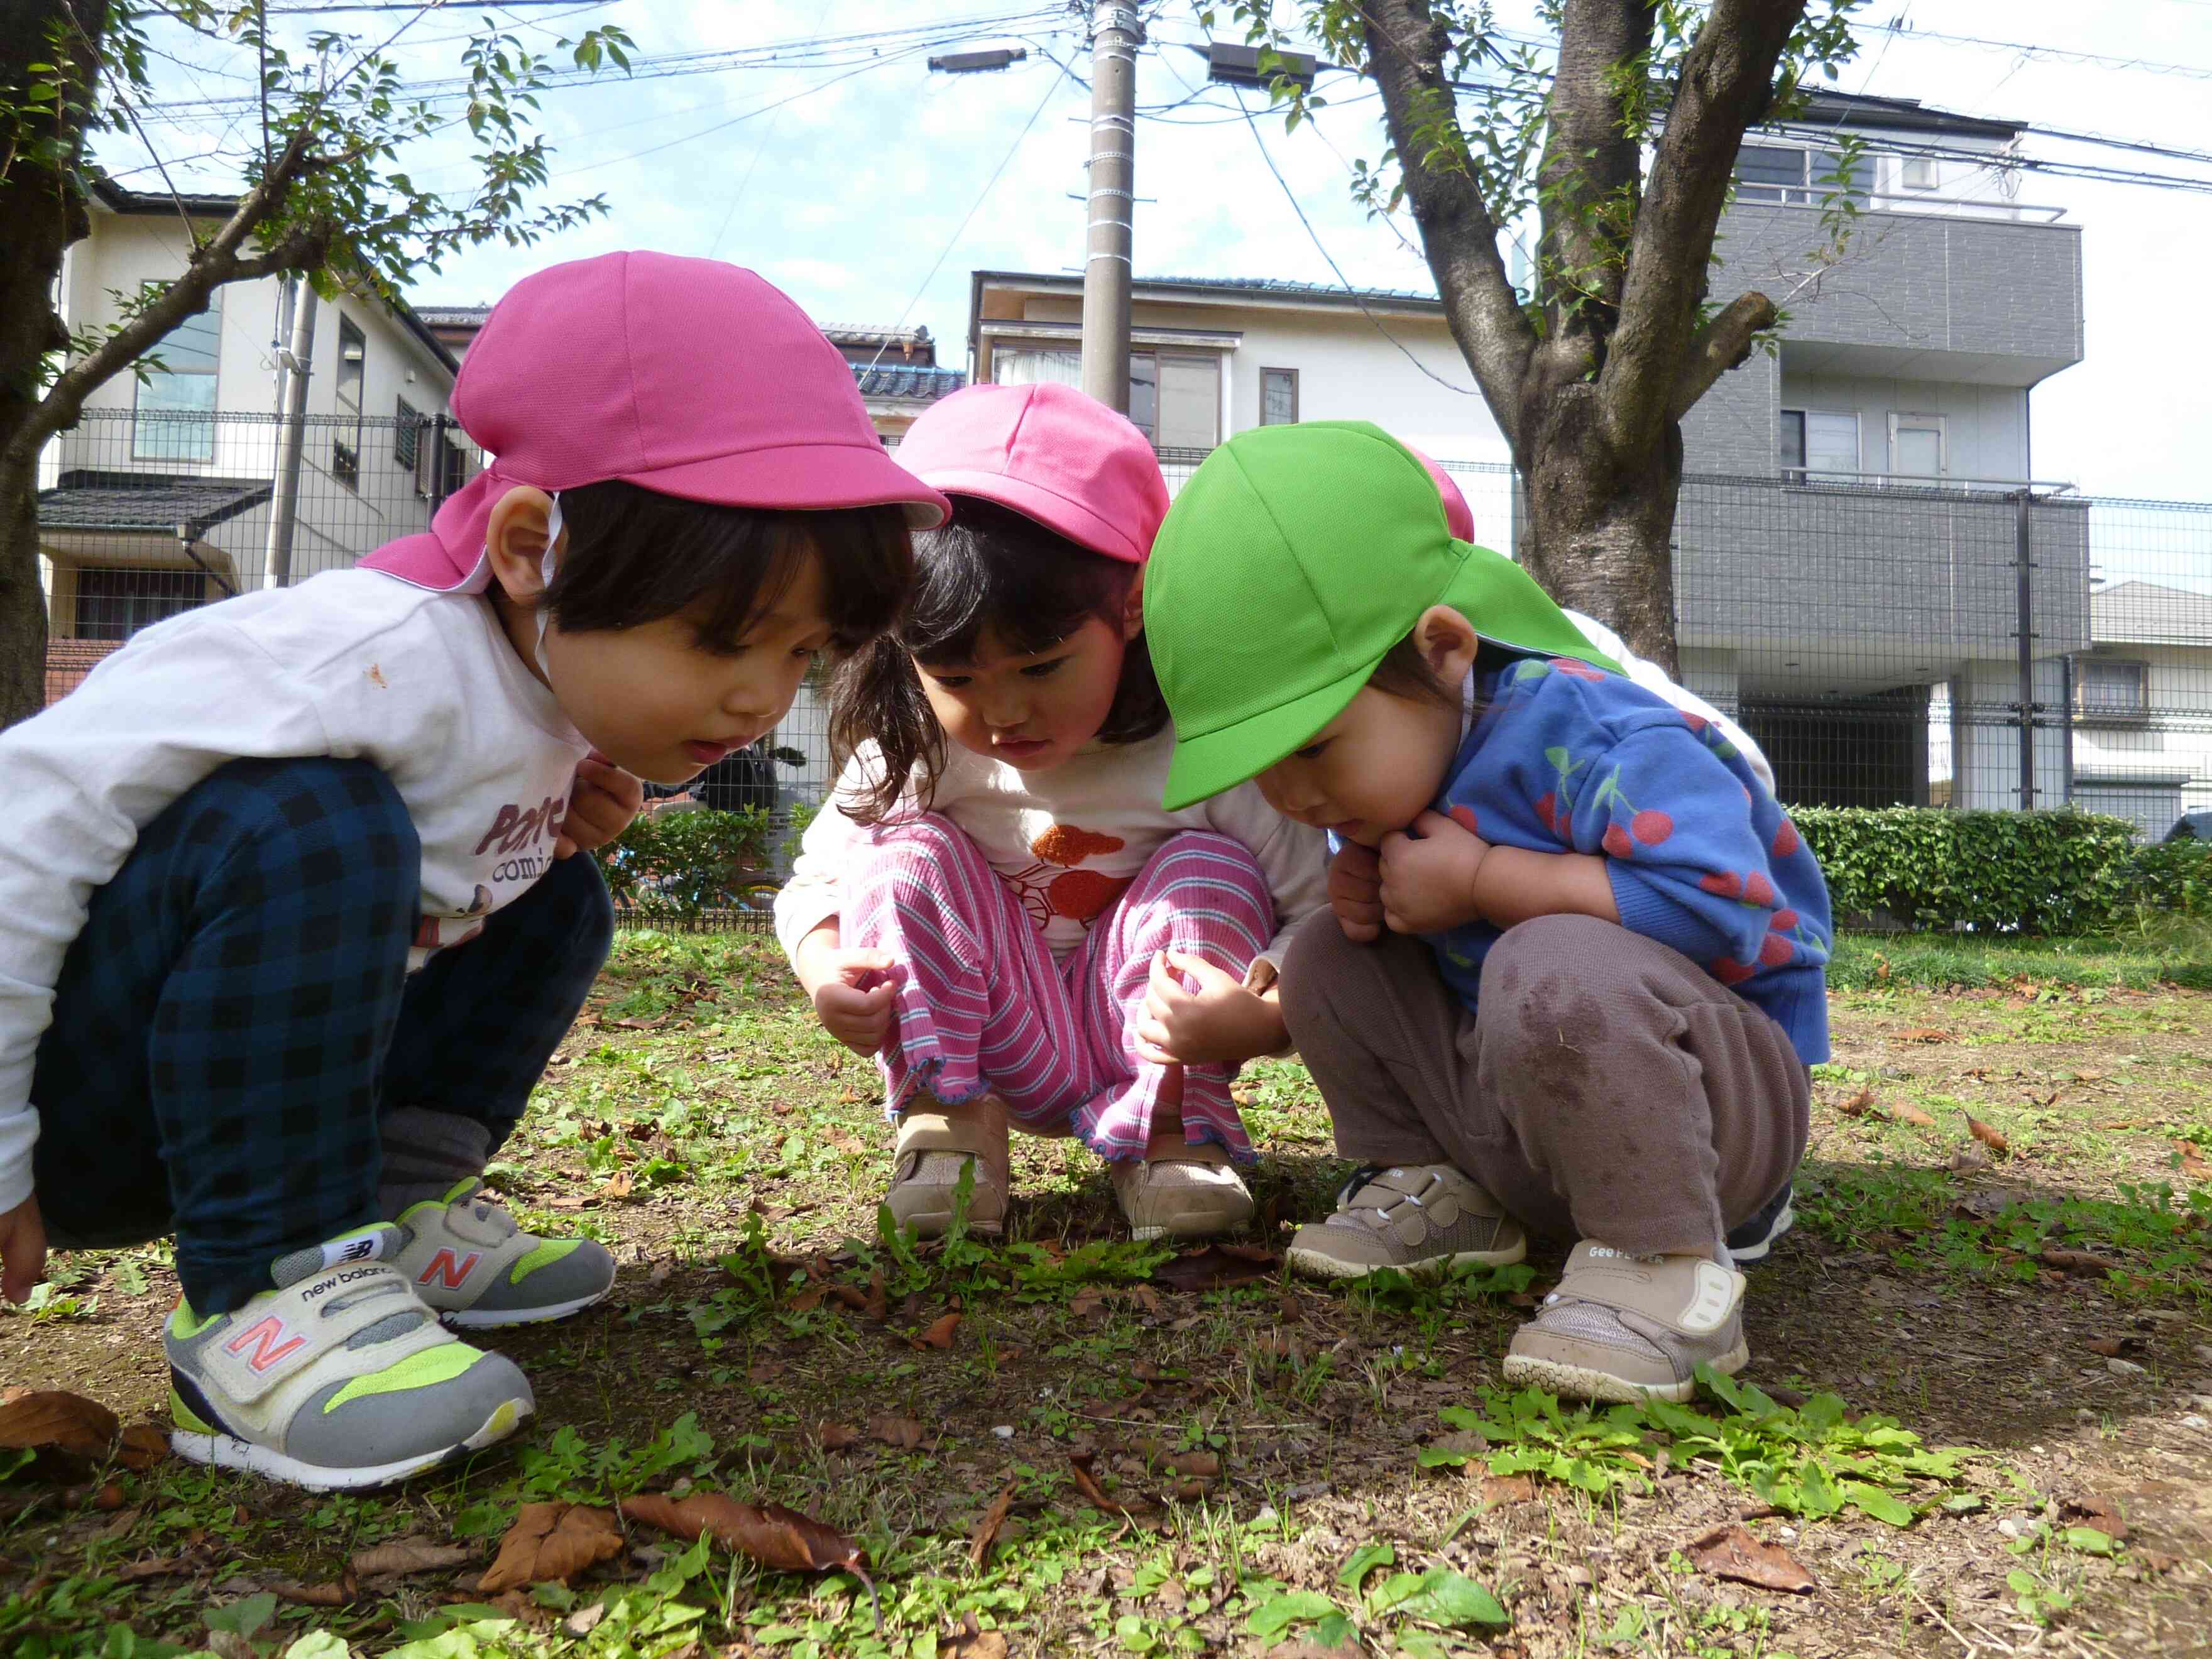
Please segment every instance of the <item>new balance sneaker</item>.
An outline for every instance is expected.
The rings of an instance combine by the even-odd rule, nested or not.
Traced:
[[[1340,1193],[1335,1212],[1322,1221],[1299,1227],[1285,1255],[1291,1269],[1320,1279],[1357,1279],[1383,1268],[1394,1268],[1417,1278],[1442,1277],[1457,1265],[1508,1265],[1522,1261],[1527,1250],[1523,1231],[1487,1191],[1449,1163],[1394,1167],[1367,1166],[1356,1172]]]
[[[1686,1401],[1695,1391],[1694,1369],[1702,1361],[1724,1375],[1741,1370],[1750,1359],[1741,1319],[1746,1276],[1699,1255],[1638,1256],[1587,1240],[1575,1246],[1559,1286],[1547,1297],[1535,1318],[1516,1334],[1503,1367],[1507,1382],[1545,1387],[1559,1395],[1638,1404],[1648,1397],[1671,1401]]]
[[[275,1285],[233,1312],[201,1317],[180,1302],[164,1331],[164,1344],[172,1370],[173,1449],[190,1462],[253,1472],[311,1490],[356,1489],[388,1484],[504,1438],[535,1410],[531,1386],[511,1360],[465,1346],[444,1329],[388,1259],[398,1249],[398,1230],[383,1223],[287,1255],[270,1269]]]
[[[993,1237],[1003,1231],[1010,1184],[1010,1152],[1006,1103],[999,1097],[987,1094],[971,1102],[948,1104],[921,1095],[900,1115],[896,1133],[893,1179],[885,1200],[896,1223],[922,1239],[941,1237],[950,1229],[963,1170],[974,1169],[966,1219],[969,1232]]]
[[[1255,1211],[1255,1201],[1224,1149],[1214,1143],[1190,1143],[1146,1158],[1114,1161],[1109,1167],[1117,1199],[1137,1242],[1208,1237],[1239,1230],[1250,1222]]]
[[[1761,1210],[1726,1234],[1726,1243],[1735,1262],[1741,1267],[1766,1259],[1774,1243],[1791,1230],[1794,1224],[1794,1183],[1786,1182],[1783,1188]]]
[[[411,1282],[417,1295],[448,1325],[480,1329],[559,1319],[595,1304],[611,1292],[616,1264],[603,1246],[583,1238],[550,1240],[521,1231],[505,1209],[477,1198],[482,1182],[470,1178],[459,1183],[441,1200],[424,1200],[404,1210],[394,1224],[403,1238],[393,1264]]]

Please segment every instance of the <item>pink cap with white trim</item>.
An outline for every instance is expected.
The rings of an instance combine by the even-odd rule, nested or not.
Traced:
[[[1472,544],[1474,539],[1474,525],[1471,508],[1460,488],[1447,471],[1426,454],[1409,444],[1406,448],[1424,465],[1437,485],[1443,504],[1449,533],[1454,539]]]
[[[1056,384],[986,385],[968,387],[938,402],[915,422],[897,448],[898,461],[937,491],[993,500],[1091,550],[1124,562],[1143,563],[1170,505],[1166,485],[1151,442],[1126,417],[1070,386]]]
[[[885,454],[845,361],[793,301],[753,272],[723,262],[636,251],[554,265],[520,281],[494,307],[468,353],[451,398],[453,417],[490,455],[485,472],[441,507],[428,532],[392,542],[359,562],[418,586],[443,591],[480,592],[490,580],[483,540],[493,505],[511,488],[526,484],[553,492],[616,478],[684,500],[764,509],[821,509],[898,504],[916,529],[943,523],[951,504]]]

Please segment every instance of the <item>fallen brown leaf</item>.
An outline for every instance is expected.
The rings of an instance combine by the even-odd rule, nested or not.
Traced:
[[[918,1349],[927,1347],[949,1351],[952,1345],[953,1333],[963,1317],[958,1312],[945,1314],[909,1339],[910,1346]]]
[[[1509,1475],[1485,1475],[1480,1481],[1480,1495],[1486,1506],[1496,1507],[1532,1500],[1536,1496],[1534,1483],[1527,1474]]]
[[[1871,1088],[1863,1088],[1849,1098],[1838,1103],[1836,1109],[1842,1115],[1854,1117],[1862,1115],[1875,1105],[1875,1096]]]
[[[878,1415],[869,1419],[868,1431],[869,1437],[885,1444],[902,1449],[915,1449],[921,1445],[927,1433],[923,1425],[909,1418],[888,1415]]]
[[[1932,1044],[1955,1041],[1954,1034],[1948,1030],[1932,1028],[1911,1028],[1896,1033],[1899,1042]]]
[[[2008,1141],[2003,1134],[1990,1125],[1969,1115],[1966,1119],[1969,1132],[1973,1137],[1995,1152],[2001,1154],[2008,1152]]]
[[[1180,1474],[1194,1479],[1211,1480],[1217,1478],[1220,1472],[1220,1458],[1212,1451],[1194,1450],[1177,1455],[1169,1460],[1170,1466]]]
[[[1890,1115],[1894,1120],[1923,1128],[1933,1128],[1936,1127],[1936,1120],[1926,1111],[1910,1103],[1900,1102],[1890,1109]]]
[[[986,1510],[971,1536],[969,1552],[970,1567],[979,1571],[986,1565],[990,1552],[1010,1511],[1017,1487],[1010,1482],[998,1495]]]
[[[403,1539],[362,1551],[353,1557],[349,1564],[354,1573],[364,1577],[381,1574],[408,1574],[447,1569],[462,1565],[473,1558],[475,1552],[465,1546],[439,1544],[422,1539]]]
[[[2206,1162],[2196,1143],[2176,1137],[2172,1143],[2179,1155],[2182,1171],[2194,1180],[2212,1180],[2212,1164]]]
[[[1072,1476],[1079,1495],[1095,1508],[1109,1514],[1129,1516],[1135,1512],[1129,1504],[1108,1497],[1101,1485],[1093,1468],[1097,1453],[1072,1453],[1069,1457]]]
[[[1789,1593],[1806,1593],[1816,1589],[1816,1581],[1781,1547],[1761,1542],[1739,1524],[1729,1524],[1710,1530],[1690,1541],[1686,1553],[1698,1570],[1711,1576]]]
[[[847,1425],[825,1420],[818,1425],[816,1435],[818,1444],[825,1450],[848,1450],[858,1443],[861,1437],[859,1431]]]
[[[602,1016],[599,1022],[602,1027],[638,1030],[657,1030],[668,1024],[673,1017],[673,1011],[649,1018],[628,1018],[610,1019]]]
[[[0,1406],[0,1448],[16,1449],[58,1449],[90,1459],[101,1459],[113,1448],[121,1428],[118,1418],[104,1406],[79,1395],[62,1390],[22,1390]]]
[[[690,1540],[706,1535],[771,1569],[791,1571],[851,1571],[865,1578],[867,1559],[865,1551],[850,1540],[809,1516],[781,1505],[752,1506],[715,1493],[694,1493],[679,1500],[655,1492],[621,1499],[618,1508],[625,1517]]]
[[[166,1558],[149,1558],[112,1569],[108,1576],[119,1583],[133,1583],[149,1578],[182,1574],[194,1571],[199,1564],[197,1557],[188,1553]]]
[[[279,1583],[270,1583],[266,1588],[280,1599],[306,1606],[335,1608],[346,1606],[354,1600],[357,1588],[348,1576],[347,1579],[313,1585]]]
[[[937,1644],[938,1659],[1009,1659],[1011,1650],[1005,1635],[995,1630],[980,1630],[974,1611],[965,1613],[962,1626],[950,1634],[938,1638]]]
[[[2076,1498],[2061,1498],[2059,1506],[2060,1518],[2066,1525],[2087,1527],[2103,1534],[2117,1543],[2124,1542],[2129,1535],[2128,1524],[2117,1511],[2113,1499],[2099,1494],[2090,1494]]]
[[[1152,1280],[1179,1291],[1197,1292],[1274,1277],[1280,1261],[1273,1253],[1247,1246],[1215,1245],[1176,1257],[1152,1270]]]
[[[792,1296],[787,1304],[791,1310],[802,1312],[812,1310],[821,1305],[827,1293],[825,1287],[819,1285],[812,1285]]]
[[[600,1188],[600,1195],[608,1198],[620,1199],[630,1196],[632,1190],[632,1180],[628,1169],[617,1169]]]
[[[125,1468],[134,1471],[142,1472],[167,1459],[171,1454],[169,1441],[166,1434],[150,1423],[133,1423],[124,1429],[117,1449],[117,1460]]]
[[[2042,1264],[2067,1273],[2081,1275],[2108,1275],[2119,1270],[2117,1264],[2087,1251],[2059,1248],[2047,1248],[2039,1252],[2038,1258]]]
[[[625,1544],[612,1512],[595,1507],[543,1501],[523,1505],[514,1525],[501,1540],[498,1556],[477,1584],[480,1594],[492,1595],[539,1582],[569,1579],[594,1565],[619,1554]]]

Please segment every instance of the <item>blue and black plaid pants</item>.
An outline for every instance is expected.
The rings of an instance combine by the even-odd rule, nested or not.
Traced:
[[[382,772],[363,761],[235,761],[216,772],[148,825],[120,872],[93,896],[88,923],[68,952],[36,1064],[32,1099],[42,1115],[35,1156],[36,1194],[56,1240],[83,1247],[132,1244],[173,1232],[185,1296],[197,1312],[229,1311],[267,1287],[276,1258],[377,1218],[381,1109],[410,1105],[476,1119],[503,1141],[583,1001],[611,943],[612,907],[594,862],[581,854],[556,863],[526,896],[489,916],[482,934],[406,974],[420,901],[420,843],[398,793]]]

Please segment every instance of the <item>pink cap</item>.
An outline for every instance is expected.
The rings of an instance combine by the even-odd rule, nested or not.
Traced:
[[[899,504],[917,529],[944,523],[951,504],[886,456],[845,360],[792,300],[753,272],[719,261],[638,251],[558,264],[522,279],[495,305],[471,348],[450,399],[454,418],[491,455],[484,472],[441,507],[429,532],[392,542],[359,562],[423,587],[479,592],[490,580],[483,540],[493,505],[517,484],[555,491],[617,478],[684,500],[769,509],[817,509]]]
[[[972,386],[937,403],[917,420],[897,447],[898,460],[934,489],[989,500],[1016,511],[1091,551],[1130,562],[1144,562],[1170,504],[1157,455],[1147,440],[1127,418],[1070,386],[1057,384],[1012,385]]]
[[[1426,454],[1409,444],[1407,448],[1428,471],[1437,488],[1443,501],[1449,532],[1455,540],[1473,543],[1474,537],[1474,526],[1471,509],[1462,491],[1449,472]]]

